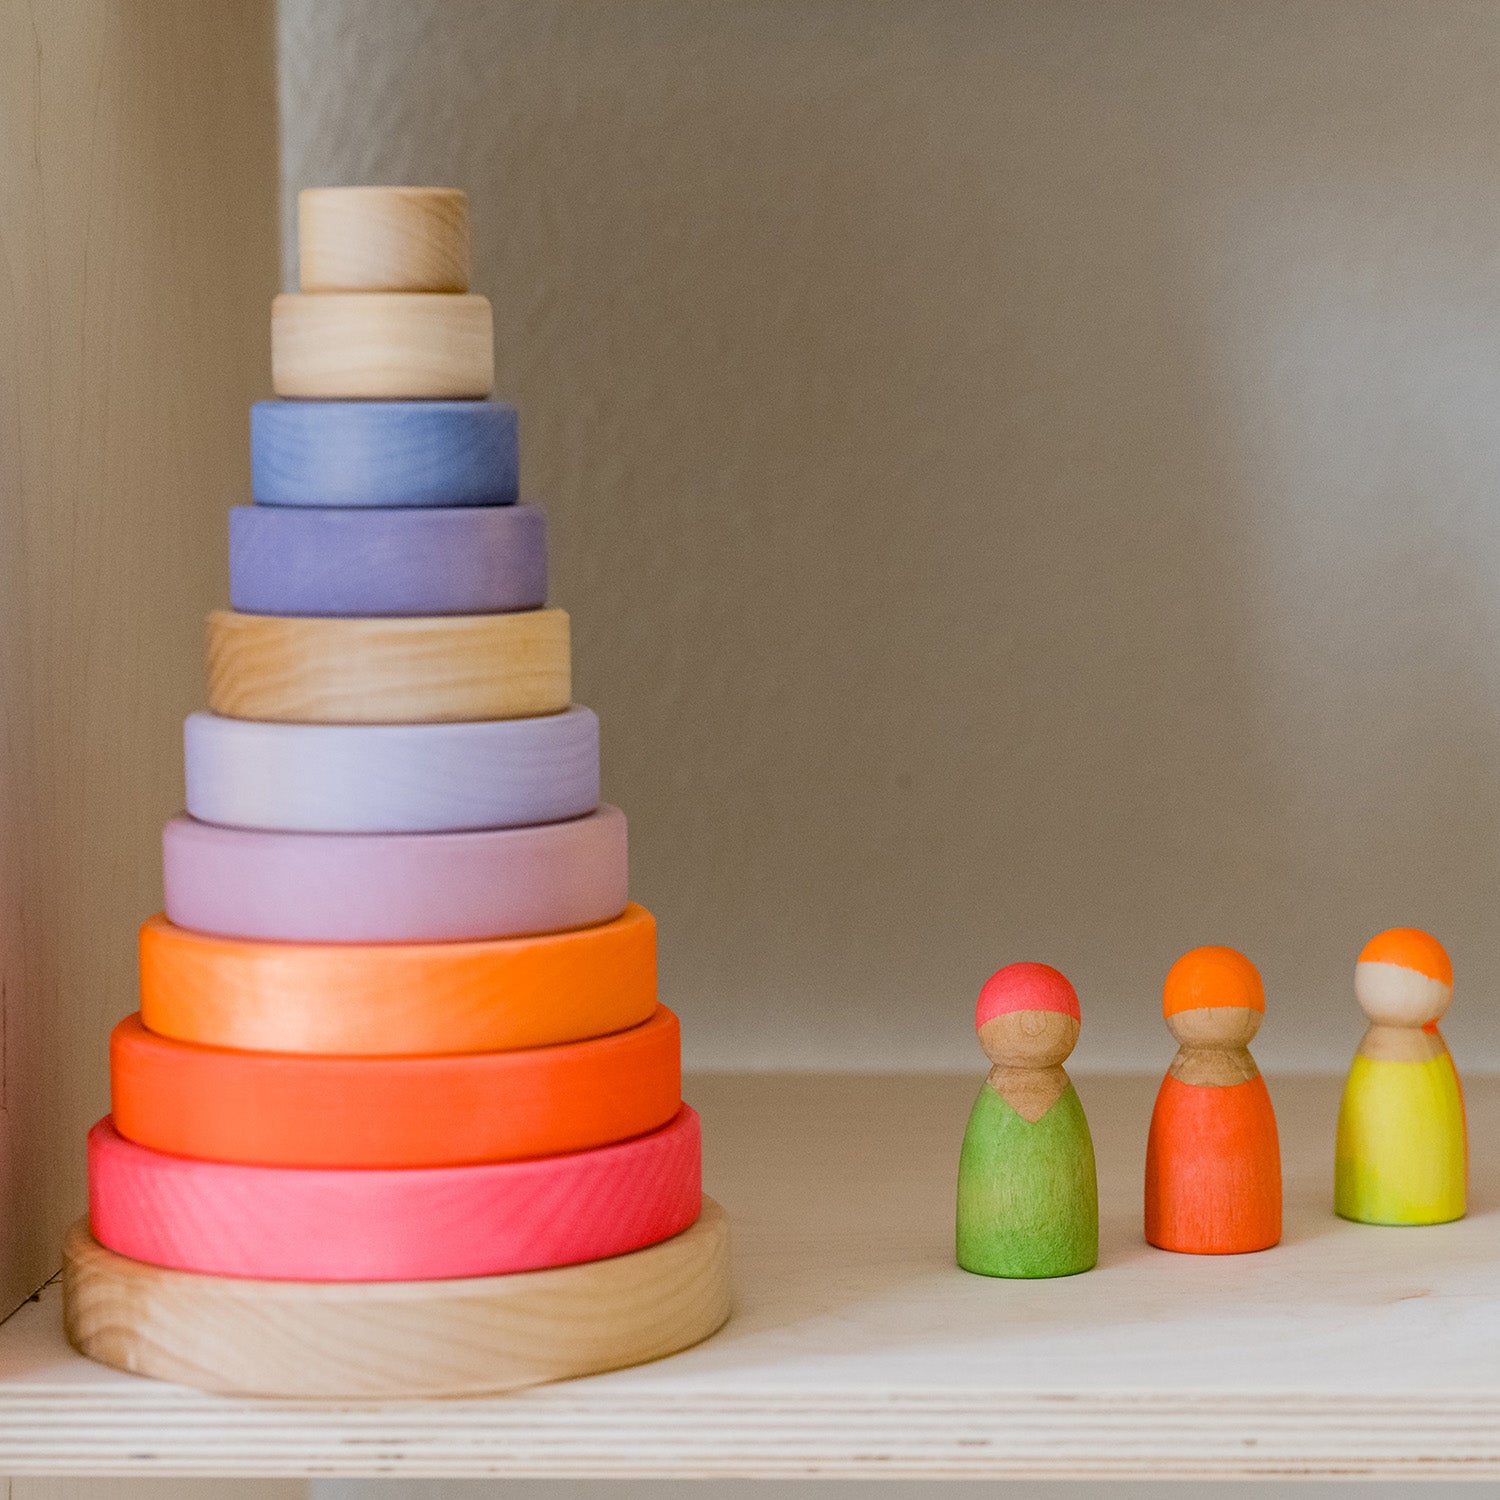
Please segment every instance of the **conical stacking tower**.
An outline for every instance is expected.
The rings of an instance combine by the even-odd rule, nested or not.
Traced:
[[[88,1137],[90,1218],[69,1236],[65,1282],[68,1335],[83,1352],[112,1365],[214,1389],[278,1395],[407,1396],[500,1390],[656,1358],[704,1338],[728,1316],[727,1232],[721,1210],[701,1196],[699,1119],[680,1099],[678,1021],[656,1001],[655,922],[627,897],[626,818],[599,800],[598,721],[571,701],[568,615],[546,604],[546,520],[519,500],[515,411],[494,401],[491,307],[468,289],[467,205],[462,193],[439,189],[323,189],[300,197],[301,293],[277,298],[273,316],[274,400],[254,406],[251,427],[254,502],[231,512],[231,602],[209,619],[209,712],[191,715],[185,732],[187,811],[164,832],[165,911],[141,929],[141,1011],[118,1026],[111,1041],[111,1113]]]

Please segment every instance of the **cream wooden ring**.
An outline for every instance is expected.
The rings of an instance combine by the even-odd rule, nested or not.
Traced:
[[[467,196],[461,190],[429,187],[342,187],[303,190],[298,201],[300,284],[302,292],[390,292],[461,293],[468,289],[469,259]]]
[[[209,702],[213,712],[231,718],[311,724],[354,724],[460,722],[521,718],[563,712],[571,702],[569,618],[564,610],[546,609],[514,613],[447,617],[325,618],[266,616],[216,610],[208,621]]]
[[[728,1222],[720,1206],[706,1197],[700,1219],[682,1234],[640,1251],[586,1264],[492,1277],[419,1282],[339,1283],[282,1282],[210,1276],[149,1266],[104,1250],[82,1220],[67,1237],[63,1281],[65,1333],[80,1353],[113,1368],[217,1392],[271,1397],[391,1400],[493,1394],[643,1363],[697,1344],[723,1325],[730,1313]]]
[[[489,300],[477,295],[405,293],[362,293],[358,294],[281,294],[274,299],[272,313],[272,371],[274,392],[281,397],[407,399],[436,398],[477,398],[489,395],[493,385],[493,333]]]

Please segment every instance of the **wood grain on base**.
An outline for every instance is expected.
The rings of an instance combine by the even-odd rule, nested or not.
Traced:
[[[330,723],[458,722],[527,717],[564,711],[571,701],[569,618],[564,610],[548,609],[509,614],[445,617],[321,619],[211,612],[208,623],[209,703],[214,712],[230,717],[277,722]]]
[[[656,1004],[656,926],[650,913],[633,903],[620,918],[597,926],[535,937],[405,944],[297,943],[243,940],[183,929],[159,914],[142,925],[139,942],[141,1015],[146,1026],[158,1035],[211,1046],[269,1052],[368,1056],[445,1054],[537,1048],[621,1031],[647,1021]]]
[[[303,293],[382,292],[462,293],[468,289],[469,263],[468,205],[462,190],[432,187],[340,187],[305,189],[298,196],[299,281]]]
[[[680,1106],[680,1029],[673,1013],[659,1005],[649,1021],[611,1036],[524,1051],[393,1057],[349,1057],[237,1051],[155,1037],[132,1015],[118,1024],[110,1037],[111,1113],[123,1137],[157,1151],[202,1160],[293,1167],[425,1167],[529,1159],[584,1150],[647,1133],[670,1121]]]
[[[150,1267],[104,1250],[80,1221],[67,1237],[63,1278],[66,1335],[80,1352],[115,1368],[217,1392],[283,1397],[391,1399],[496,1393],[651,1361],[698,1343],[724,1325],[730,1310],[727,1219],[716,1203],[705,1198],[700,1219],[681,1235],[639,1252],[584,1265],[489,1278],[403,1283],[290,1283],[214,1277]]]
[[[492,315],[489,300],[476,294],[378,293],[280,294],[274,299],[272,314],[272,381],[275,394],[284,397],[372,399],[479,398],[491,393],[494,376]]]

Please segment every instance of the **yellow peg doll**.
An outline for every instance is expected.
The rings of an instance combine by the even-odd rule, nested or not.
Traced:
[[[1366,1223],[1392,1225],[1436,1224],[1462,1218],[1466,1212],[1467,1138],[1461,1086],[1449,1051],[1436,1025],[1451,1002],[1453,975],[1448,954],[1434,938],[1419,930],[1399,928],[1380,933],[1362,951],[1355,972],[1356,997],[1370,1024],[1354,1058],[1345,1088],[1337,1128],[1334,1210],[1342,1217]]]

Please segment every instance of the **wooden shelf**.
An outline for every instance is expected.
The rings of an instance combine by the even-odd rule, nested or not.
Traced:
[[[951,1265],[952,1187],[964,1118],[980,1077],[709,1077],[690,1084],[709,1138],[708,1184],[735,1220],[738,1313],[726,1331],[698,1349],[655,1365],[497,1400],[375,1406],[256,1403],[221,1399],[110,1372],[74,1356],[62,1342],[55,1285],[0,1328],[0,1473],[595,1475],[600,1476],[1231,1477],[1261,1475],[1500,1477],[1500,1081],[1470,1082],[1469,1104],[1476,1165],[1471,1218],[1443,1228],[1386,1230],[1342,1223],[1328,1210],[1337,1079],[1273,1080],[1287,1167],[1286,1243],[1267,1254],[1219,1259],[1176,1257],[1151,1250],[1140,1239],[1140,1173],[1155,1078],[1080,1078],[1099,1151],[1103,1210],[1101,1267],[1086,1277],[1011,1284],[967,1276]]]

